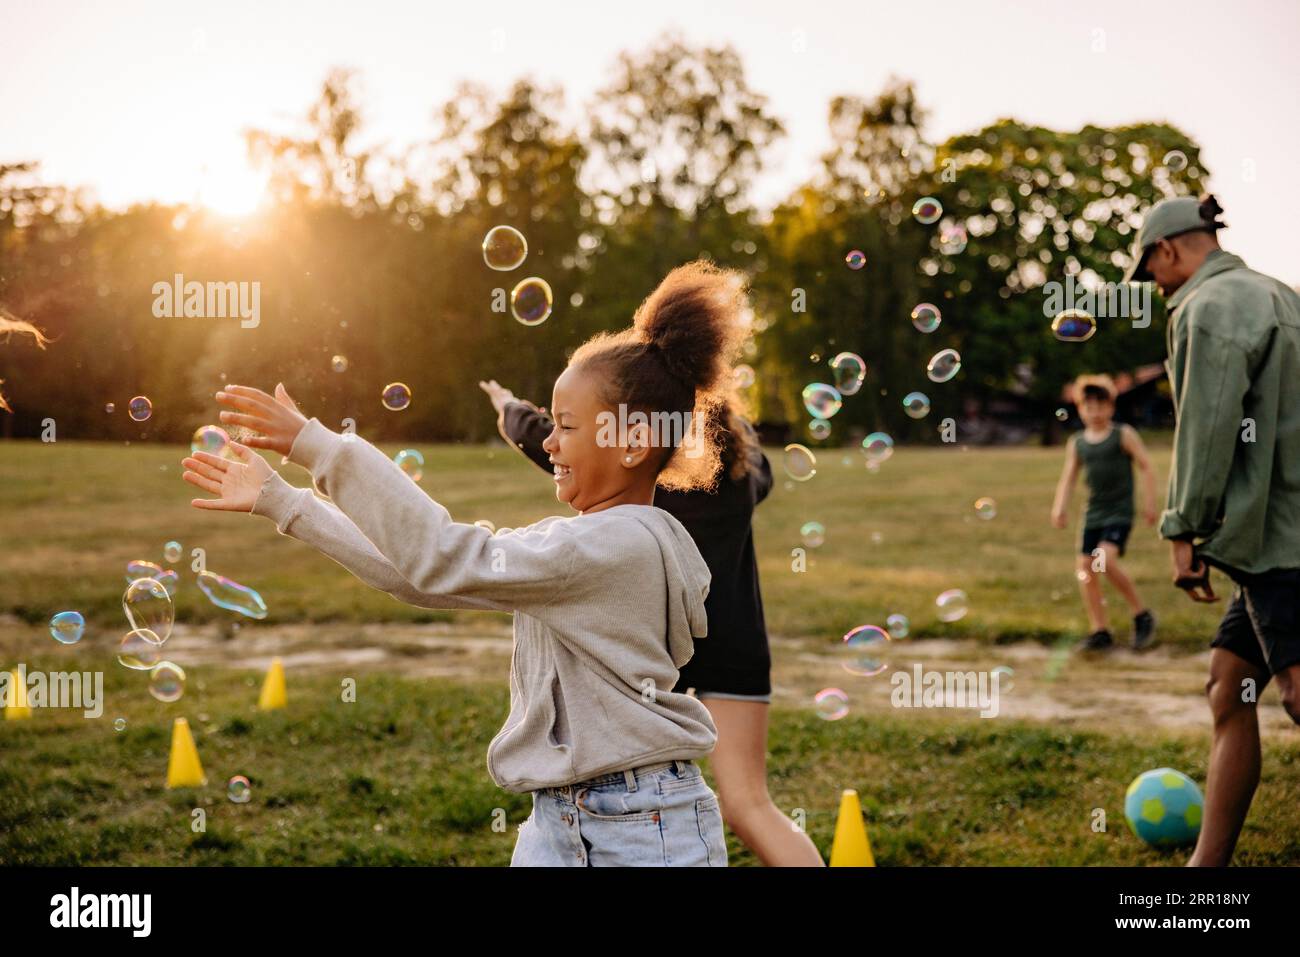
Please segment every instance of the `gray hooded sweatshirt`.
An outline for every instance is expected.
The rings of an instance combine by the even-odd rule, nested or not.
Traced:
[[[499,786],[516,793],[571,784],[602,774],[674,759],[692,760],[711,753],[717,732],[706,708],[696,698],[673,692],[679,669],[693,656],[693,639],[708,634],[704,604],[711,575],[688,533],[674,517],[652,506],[626,505],[575,517],[550,517],[526,528],[497,530],[457,523],[384,453],[356,435],[338,435],[313,418],[298,435],[288,459],[308,469],[323,499],[272,474],[263,485],[252,512],[273,519],[279,531],[316,547],[367,583],[407,603],[429,608],[507,611],[515,615],[509,716],[487,751],[488,772]]]

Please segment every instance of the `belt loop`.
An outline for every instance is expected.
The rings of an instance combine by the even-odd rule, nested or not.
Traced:
[[[629,792],[635,792],[637,789],[637,782],[634,770],[628,769],[623,772],[626,785]]]
[[[674,759],[673,763],[675,772],[678,777],[683,777],[686,773],[688,769],[687,763],[678,759]]]

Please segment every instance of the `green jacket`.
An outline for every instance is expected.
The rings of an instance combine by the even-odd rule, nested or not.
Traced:
[[[1284,283],[1249,269],[1239,257],[1216,249],[1169,302],[1167,367],[1177,416],[1173,466],[1159,534],[1166,539],[1196,539],[1198,555],[1222,569],[1252,574],[1280,568],[1300,568],[1300,297]]]

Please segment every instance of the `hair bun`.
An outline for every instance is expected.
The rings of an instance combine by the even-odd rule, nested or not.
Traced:
[[[721,269],[708,262],[696,261],[674,269],[639,308],[634,319],[634,326],[647,346],[659,353],[668,372],[697,389],[712,390],[729,373],[731,360],[745,333],[740,320],[744,299],[744,281],[739,274]]]
[[[1213,194],[1206,194],[1201,197],[1199,209],[1199,214],[1203,221],[1219,226],[1224,224],[1216,222],[1216,218],[1225,212]]]

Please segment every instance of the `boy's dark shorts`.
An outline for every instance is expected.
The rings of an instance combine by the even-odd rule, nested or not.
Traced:
[[[1257,575],[1234,577],[1234,595],[1210,645],[1227,651],[1274,675],[1300,662],[1300,569],[1273,570]]]
[[[1126,544],[1131,531],[1131,524],[1127,523],[1112,524],[1084,529],[1081,544],[1081,554],[1092,555],[1102,542],[1110,542],[1116,544],[1121,557],[1125,552]]]

